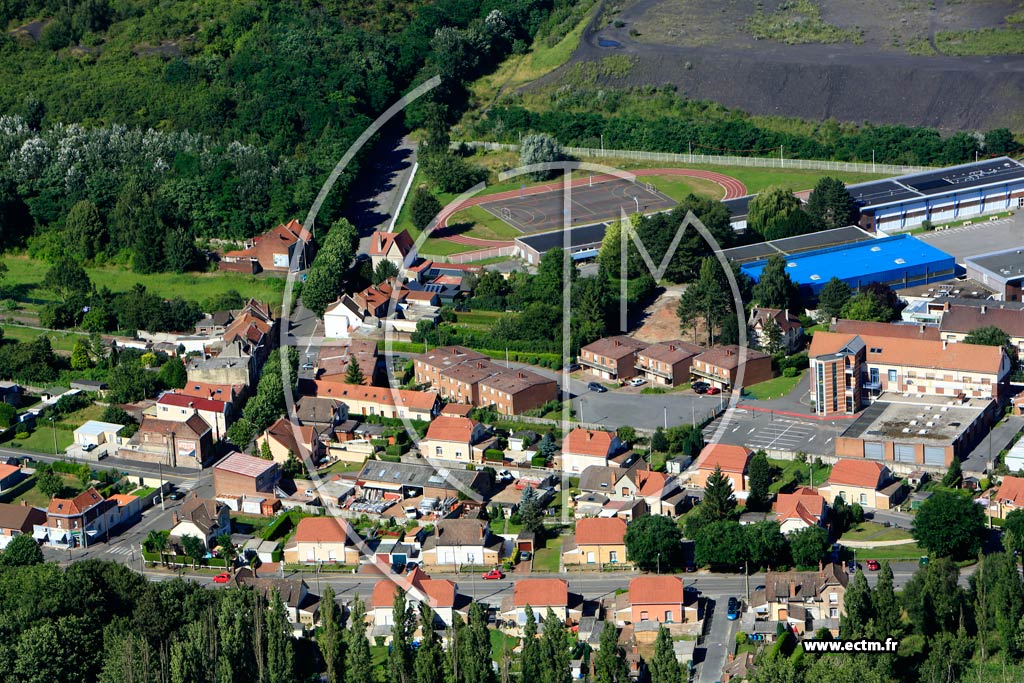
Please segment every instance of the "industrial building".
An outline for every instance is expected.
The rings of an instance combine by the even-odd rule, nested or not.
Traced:
[[[742,264],[763,260],[775,254],[787,256],[828,248],[842,246],[875,239],[874,236],[855,226],[847,226],[839,228],[763,242],[734,247],[723,250],[723,255],[731,261]]]
[[[833,276],[841,280],[855,290],[873,283],[883,283],[895,290],[915,285],[947,280],[955,274],[956,266],[952,256],[908,235],[897,235],[890,237],[814,250],[787,257],[787,272],[792,281],[808,293],[816,295]],[[741,270],[757,282],[768,258],[743,265]]]
[[[867,230],[889,232],[908,230],[921,225],[926,219],[937,226],[946,221],[957,221],[985,214],[1024,207],[1024,165],[1007,157],[992,159],[930,171],[852,185],[847,188],[861,214],[860,225]]]
[[[596,257],[608,226],[607,222],[575,227],[567,231],[560,229],[554,231],[520,236],[515,239],[517,255],[531,265],[539,264],[541,256],[550,249],[561,248],[566,249],[576,261]],[[565,232],[568,232],[568,240],[566,240]]]
[[[995,290],[997,297],[1007,301],[1022,301],[1022,290],[1024,290],[1024,247],[999,252],[995,252],[967,258],[965,264],[968,276]]]

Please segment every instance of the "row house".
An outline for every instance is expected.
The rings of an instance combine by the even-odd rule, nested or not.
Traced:
[[[232,421],[233,413],[230,403],[215,399],[207,398],[198,398],[174,392],[165,392],[158,399],[155,406],[156,415],[159,419],[180,422],[186,422],[192,415],[197,415],[205,421],[213,431],[213,441],[220,441],[225,435]]]
[[[706,350],[702,347],[679,340],[673,340],[648,346],[637,352],[635,368],[639,375],[653,385],[657,385],[674,387],[689,382],[691,364],[694,358]]]
[[[220,270],[253,274],[263,272],[284,273],[302,270],[308,267],[311,255],[311,236],[297,220],[293,219],[286,224],[281,224],[247,241],[243,249],[225,252],[217,266]]]
[[[764,587],[755,590],[750,604],[757,620],[781,623],[799,635],[825,628],[837,637],[840,620],[844,614],[844,600],[849,577],[840,565],[831,563],[816,571],[766,572]]]
[[[504,555],[504,540],[500,537],[492,534],[486,522],[478,519],[446,519],[437,523],[434,534],[423,543],[421,554],[422,564],[426,566],[458,566],[463,565],[486,566],[497,565]]]
[[[301,383],[306,394],[322,398],[331,398],[339,400],[346,405],[350,416],[365,415],[377,415],[390,418],[407,418],[429,421],[440,412],[442,404],[438,393],[355,385],[331,381],[315,380]]]
[[[1010,359],[1001,347],[950,343],[946,341],[936,341],[865,335],[852,335],[830,332],[819,332],[814,335],[810,348],[811,392],[817,414],[824,416],[855,413],[874,398],[886,391],[908,395],[943,396],[951,398],[986,398],[1000,402],[1005,397],[1006,381],[1012,369]]]
[[[604,380],[615,381],[628,379],[637,375],[637,362],[638,354],[649,346],[646,342],[624,335],[619,335],[600,339],[582,347],[578,359],[580,366],[586,371],[591,373]]]
[[[773,375],[771,357],[760,351],[735,345],[729,345],[711,349],[693,358],[689,372],[693,381],[703,381],[724,392],[728,392],[737,387],[757,384],[771,379]]]

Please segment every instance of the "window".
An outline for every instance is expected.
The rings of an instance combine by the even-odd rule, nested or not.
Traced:
[[[829,603],[832,604],[838,604],[838,594],[835,592],[833,592],[829,594]]]
[[[867,494],[863,493],[861,493],[859,497],[859,502],[862,506],[867,504]]]
[[[894,369],[890,369],[888,372],[888,381],[892,383],[897,382],[897,371]]]
[[[640,616],[641,621],[647,621],[649,617],[647,611],[641,611]]]
[[[610,551],[609,554],[609,562],[612,563],[617,563],[618,561],[618,555],[617,551]]]
[[[667,623],[673,623],[674,619],[673,618],[673,614],[671,610],[666,610],[664,614],[664,622]]]
[[[439,456],[443,454],[443,448],[444,447],[438,446],[436,447],[435,448],[435,454]]]
[[[455,457],[457,458],[461,458],[462,457],[462,453],[461,450],[457,450],[455,453]]]
[[[591,551],[592,552],[587,552],[586,561],[589,564],[594,564],[596,561],[595,557],[595,553]]]
[[[830,618],[838,618],[839,616],[838,609],[836,608],[830,608],[829,613]]]
[[[337,557],[336,556],[336,552],[334,549],[330,549],[332,550],[329,550],[328,557],[329,561],[336,561]]]

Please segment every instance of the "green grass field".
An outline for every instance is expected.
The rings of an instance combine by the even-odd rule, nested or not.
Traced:
[[[743,390],[752,398],[759,400],[767,400],[780,398],[785,396],[792,392],[802,378],[805,371],[801,371],[798,375],[791,377],[780,376],[767,381],[756,384],[743,387]]]
[[[865,521],[849,530],[842,536],[842,540],[849,541],[889,541],[911,539],[910,533],[904,530],[894,527],[885,527],[884,525],[869,521]]]
[[[495,216],[480,206],[472,206],[455,213],[449,221],[449,225],[472,224],[471,234],[475,237],[494,240],[511,240],[519,237],[522,233],[501,219]]]
[[[544,548],[536,550],[533,561],[533,571],[552,573],[558,572],[560,563],[563,539],[560,535],[559,537],[551,538],[546,539]]]
[[[800,483],[810,485],[812,474],[814,486],[820,486],[827,479],[831,471],[831,466],[826,465],[816,466],[812,463],[802,463],[797,460],[781,460],[769,459],[770,464],[781,471],[775,481],[770,487],[770,492],[777,493],[793,484],[796,477],[803,477]]]
[[[85,333],[36,329],[17,325],[4,324],[0,326],[3,331],[3,339],[14,340],[22,342],[30,342],[43,335],[48,335],[53,350],[71,352],[77,339],[88,337]]]
[[[518,639],[514,637],[506,635],[497,629],[489,629],[489,635],[491,647],[491,657],[493,661],[501,662],[504,652],[510,657],[512,656],[512,651],[518,644]]]
[[[130,290],[136,283],[141,283],[150,291],[168,299],[177,297],[200,302],[233,289],[245,297],[253,297],[279,307],[282,297],[285,283],[284,279],[272,277],[258,277],[221,271],[206,273],[157,273],[143,275],[118,266],[86,267],[91,282],[98,288],[106,286],[112,291],[119,292]],[[9,256],[2,259],[9,269],[4,282],[8,288],[13,285],[31,285],[26,298],[36,303],[54,300],[52,293],[37,286],[41,283],[49,267],[47,263],[24,256]]]
[[[915,543],[897,545],[873,548],[857,548],[857,561],[862,564],[868,559],[896,561],[913,561],[918,559],[922,556],[927,555],[927,551],[922,548]]]

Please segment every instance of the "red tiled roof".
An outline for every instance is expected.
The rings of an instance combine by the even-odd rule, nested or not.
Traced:
[[[828,484],[842,484],[861,487],[874,488],[878,486],[885,466],[878,462],[856,459],[841,459],[834,465],[828,480]]]
[[[639,494],[644,497],[651,496],[660,495],[670,478],[667,474],[648,470],[635,470],[634,480],[637,486]]]
[[[278,418],[266,431],[266,435],[292,451],[296,456],[301,457],[304,451],[310,450],[316,437],[312,424],[299,426],[293,424],[286,418]],[[302,441],[301,445],[296,440],[296,433]]]
[[[244,454],[239,452],[235,452],[226,457],[215,465],[214,469],[255,478],[261,475],[268,470],[273,468],[276,464],[272,461]]]
[[[346,398],[392,406],[396,405],[423,410],[428,410],[432,408],[438,397],[437,392],[425,392],[355,385],[328,381],[312,381],[315,396],[336,398],[344,402]]]
[[[408,255],[413,246],[413,241],[406,229],[398,233],[379,231],[373,234],[369,253],[372,256],[382,256],[386,255],[393,245],[398,247],[400,253],[403,258]]]
[[[186,396],[214,399],[230,403],[232,394],[238,395],[244,387],[244,385],[217,384],[211,383],[195,382],[189,381],[184,387],[175,390],[175,393]]]
[[[649,343],[624,335],[599,339],[583,347],[580,352],[588,352],[596,356],[615,359],[620,359],[640,351],[648,347]]]
[[[449,608],[455,606],[456,588],[454,582],[447,580],[432,579],[424,573],[418,570],[414,570],[404,579],[393,580],[389,578],[381,579],[375,584],[372,596],[372,608],[390,608],[393,604],[395,593],[398,589],[408,592],[410,588],[418,590],[427,597],[432,608]]]
[[[789,519],[800,519],[808,524],[817,524],[820,520],[824,511],[825,501],[815,490],[807,487],[800,487],[792,494],[778,494],[774,507],[779,522]]]
[[[167,405],[184,408],[191,407],[197,410],[224,414],[229,403],[223,401],[205,398],[201,398],[170,392],[166,392],[157,401],[158,404]]]
[[[587,430],[582,428],[575,428],[565,437],[562,448],[562,453],[603,457],[609,454],[613,440],[618,435],[614,432]]]
[[[745,472],[752,453],[750,449],[742,446],[719,444],[709,444],[703,448],[698,458],[698,469],[714,470],[717,466],[722,472],[739,473]]]
[[[71,499],[57,498],[52,499],[48,507],[49,514],[66,515],[79,515],[98,504],[104,501],[104,497],[93,487],[92,487]]]
[[[310,542],[343,543],[350,544],[350,538],[355,539],[356,533],[347,521],[341,518],[329,517],[308,517],[300,520],[296,528],[295,537],[295,542]]]
[[[713,366],[727,370],[735,369],[739,366],[741,358],[746,362],[767,358],[767,354],[748,348],[743,349],[735,344],[711,349],[697,356],[694,360]]]
[[[528,605],[535,609],[539,607],[566,607],[568,603],[568,589],[567,582],[562,579],[520,579],[515,582],[513,593],[513,607],[524,607]]]
[[[611,518],[586,518],[578,520],[576,525],[575,538],[577,545],[623,545],[627,526],[625,520],[617,517]]]
[[[831,332],[850,335],[863,335],[899,339],[919,339],[935,341],[940,341],[939,327],[929,325],[924,326],[903,324],[893,324],[881,322],[839,319],[830,329]]]
[[[1024,478],[1009,476],[1004,476],[996,495],[996,500],[1002,502],[1011,501],[1014,506],[1019,507],[1024,507]]]
[[[1001,347],[942,342],[918,339],[898,339],[868,335],[855,335],[826,332],[816,332],[813,337],[809,353],[812,358],[835,353],[844,347],[853,339],[858,336],[868,348],[867,362],[910,367],[966,371],[998,374],[1005,354]],[[872,353],[873,348],[881,351]]]
[[[444,406],[441,411],[442,416],[443,415],[467,417],[471,413],[474,408],[473,406],[469,404],[449,403]]]
[[[473,430],[479,424],[474,420],[463,417],[441,415],[434,419],[430,424],[426,433],[426,439],[463,443],[471,443]]]
[[[1,481],[14,474],[20,470],[20,468],[14,465],[0,464],[0,481]]]
[[[666,576],[639,576],[630,580],[629,587],[629,594],[630,602],[634,605],[673,604],[684,604],[684,588],[682,580],[678,577]]]
[[[784,332],[788,332],[789,330],[801,327],[799,320],[788,311],[778,309],[757,307],[751,311],[750,321],[752,325],[756,325],[759,321],[763,326],[770,320],[775,320],[779,327]]]

